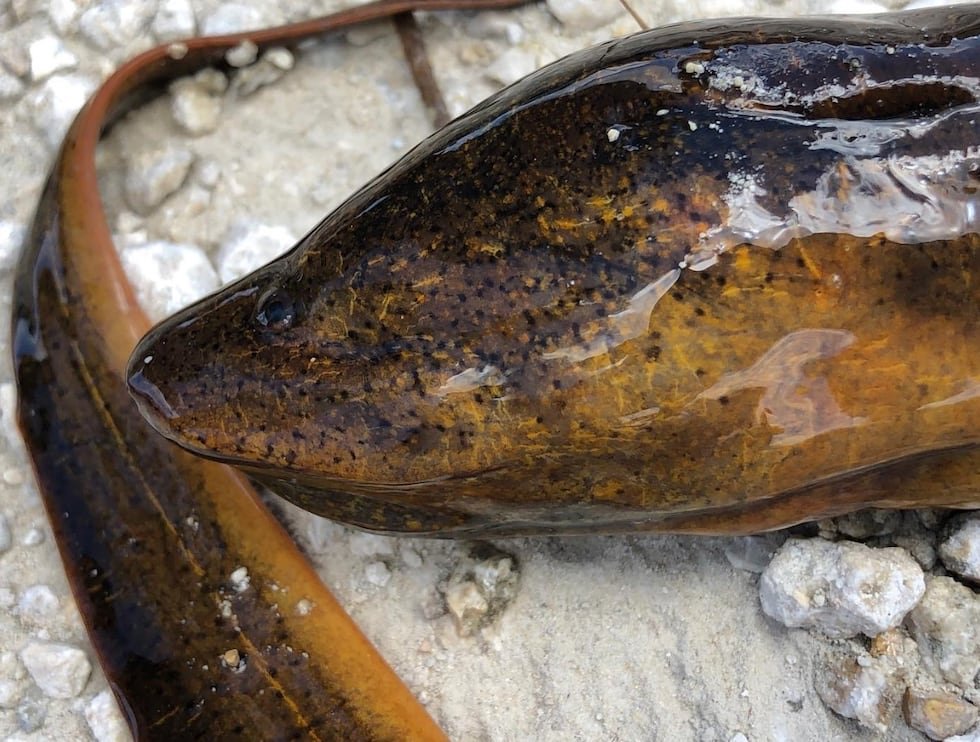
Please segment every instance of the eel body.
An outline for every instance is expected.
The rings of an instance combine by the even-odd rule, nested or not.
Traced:
[[[851,19],[731,20],[685,24],[633,35],[568,57],[508,88],[432,136],[321,222],[287,255],[162,323],[139,344],[129,364],[129,385],[154,428],[194,453],[233,464],[306,509],[368,529],[447,535],[653,530],[722,533],[760,531],[867,507],[978,506],[980,490],[980,6],[971,5]]]
[[[415,9],[504,6],[515,2],[376,2],[325,18],[276,29],[155,48],[130,62],[109,78],[78,116],[69,131],[46,184],[19,266],[14,291],[13,342],[19,399],[18,417],[75,598],[107,677],[136,739],[382,740],[444,739],[444,735],[329,593],[290,538],[238,473],[184,453],[147,427],[127,392],[124,371],[131,347],[148,328],[112,246],[96,181],[95,148],[103,128],[132,102],[168,80],[223,61],[226,52],[248,39],[261,49]]]

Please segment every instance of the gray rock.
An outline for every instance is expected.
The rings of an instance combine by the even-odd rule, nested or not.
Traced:
[[[30,60],[30,72],[32,80],[36,82],[44,79],[57,72],[72,69],[78,65],[78,58],[67,49],[61,39],[53,35],[46,35],[32,42],[29,47],[28,52]]]
[[[928,581],[925,595],[909,616],[912,632],[918,644],[925,664],[947,680],[965,689],[972,689],[980,667],[980,644],[976,640],[976,627],[980,625],[980,597],[968,588],[949,577],[933,577]]]
[[[219,249],[216,260],[221,281],[225,283],[245,275],[264,265],[280,255],[295,244],[297,238],[290,230],[282,226],[264,224],[251,221],[242,221],[233,225]]]
[[[955,521],[949,536],[939,546],[939,555],[945,567],[951,572],[972,581],[980,582],[980,515],[972,515]]]
[[[158,40],[164,41],[192,37],[196,31],[196,20],[193,8],[189,0],[161,0],[151,25],[151,30]]]
[[[157,320],[169,315],[218,288],[219,284],[217,275],[203,251],[196,246],[156,241],[127,248],[121,254],[122,263],[134,285],[139,302],[153,320]]]
[[[34,681],[44,694],[51,698],[67,699],[77,697],[84,688],[91,672],[91,666],[85,653],[76,647],[68,645],[55,643],[31,642],[20,652],[21,660]]]
[[[125,181],[126,198],[132,208],[140,214],[147,214],[151,212],[169,196],[179,189],[184,182],[195,158],[190,150],[176,147],[169,147],[165,149],[142,153],[127,163],[127,173]]]
[[[592,28],[610,23],[625,12],[623,7],[619,0],[547,0],[546,4],[550,13],[564,25],[578,29]]]
[[[221,5],[211,13],[205,17],[201,25],[202,35],[221,35],[262,28],[282,23],[284,19],[280,13],[274,12],[269,8],[261,9],[241,3],[229,2]]]
[[[96,83],[85,75],[73,74],[56,75],[47,79],[39,89],[29,95],[29,106],[35,126],[41,132],[52,149],[59,147],[64,135],[75,116],[96,88]]]
[[[83,12],[78,22],[79,29],[84,37],[102,51],[112,51],[128,45],[145,32],[156,11],[156,3],[152,0],[105,0],[93,5]]]
[[[854,542],[831,543],[820,539],[799,540],[791,538],[777,553],[763,574],[760,583],[760,597],[764,613],[788,627],[813,628],[833,638],[851,637],[859,633],[872,637],[887,629],[897,626],[922,596],[925,588],[922,570],[906,552],[898,548],[872,549]]]

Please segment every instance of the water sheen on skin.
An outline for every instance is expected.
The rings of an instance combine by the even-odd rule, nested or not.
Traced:
[[[753,532],[869,507],[980,506],[980,7],[974,5],[863,18],[703,22],[636,34],[566,58],[512,86],[435,134],[320,223],[289,254],[159,325],[138,346],[129,365],[130,386],[153,427],[192,452],[233,463],[308,510],[370,529],[453,535],[639,530]]]

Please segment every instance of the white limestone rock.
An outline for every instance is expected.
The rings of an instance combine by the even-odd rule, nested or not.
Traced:
[[[586,29],[607,24],[624,14],[625,10],[619,0],[547,0],[546,4],[550,13],[564,25],[574,29]]]
[[[885,630],[897,626],[922,597],[925,587],[923,572],[917,563],[903,550],[895,548],[875,549],[853,542],[832,543],[819,539],[800,540],[791,538],[777,553],[763,574],[760,583],[760,596],[763,612],[786,626],[815,629],[833,638],[846,638],[861,633],[873,637]]]
[[[85,653],[77,647],[58,643],[31,642],[20,653],[21,660],[36,684],[45,695],[51,698],[64,699],[74,698],[82,692],[91,672],[91,665]]]
[[[107,52],[126,47],[145,32],[156,11],[156,0],[104,0],[87,8],[80,17],[78,23],[79,29],[84,37],[99,49]]]
[[[81,11],[79,3],[74,0],[49,0],[46,8],[49,19],[56,30],[61,34],[66,34],[73,30]]]
[[[228,2],[219,6],[204,18],[201,24],[202,35],[222,35],[257,29],[280,24],[284,22],[284,18],[280,12],[268,7],[262,9],[242,3],[234,2]]]
[[[67,49],[62,40],[53,35],[46,35],[30,43],[28,51],[30,62],[30,73],[33,81],[38,82],[57,72],[73,69],[78,65],[78,59],[72,52]]]
[[[35,126],[42,134],[53,150],[59,147],[66,131],[77,113],[97,87],[95,81],[85,75],[70,73],[63,75],[56,75],[45,80],[41,87],[31,94],[29,104]]]
[[[17,612],[21,619],[36,625],[43,624],[56,614],[59,608],[59,600],[49,586],[42,584],[29,586],[21,595],[17,605]]]
[[[138,214],[148,214],[182,186],[194,161],[194,154],[188,149],[172,146],[164,149],[141,153],[128,162],[125,183],[125,192],[128,203]]]
[[[136,290],[137,297],[141,305],[154,321],[161,319],[217,289],[219,285],[218,276],[202,250],[192,245],[156,241],[126,248],[121,255],[121,261]]]
[[[151,25],[151,30],[156,38],[160,41],[166,41],[195,36],[196,30],[196,20],[193,8],[189,0],[161,0]]]
[[[179,79],[170,85],[171,102],[171,112],[175,122],[187,133],[197,136],[214,131],[219,123],[223,104],[223,94],[227,86],[227,78],[218,70],[205,70],[192,77]]]
[[[219,276],[222,282],[226,283],[246,275],[279,256],[296,243],[297,237],[285,227],[276,225],[269,225],[251,221],[239,221],[232,226],[219,249],[216,260]]]
[[[85,718],[97,742],[129,742],[131,736],[127,725],[110,691],[104,690],[94,696],[86,706],[84,712]]]
[[[930,578],[923,598],[909,616],[913,635],[917,642],[925,664],[947,680],[965,689],[973,689],[980,667],[980,642],[976,642],[976,629],[980,624],[980,596],[948,576]]]
[[[972,515],[961,519],[953,528],[949,535],[939,546],[939,555],[945,567],[951,572],[974,582],[980,582],[980,516]]]

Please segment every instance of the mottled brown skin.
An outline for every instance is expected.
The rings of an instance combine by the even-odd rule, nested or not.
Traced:
[[[461,5],[450,1],[397,2],[367,4],[323,19],[243,35],[190,40],[175,58],[166,46],[153,49],[128,63],[109,78],[75,120],[54,163],[19,264],[14,291],[14,359],[19,398],[18,418],[76,601],[105,673],[136,739],[175,740],[444,740],[445,736],[326,589],[303,555],[238,472],[180,451],[146,425],[126,391],[123,374],[130,349],[150,325],[137,304],[112,244],[97,186],[94,151],[102,129],[131,102],[170,79],[222,61],[225,52],[248,38],[264,49],[419,7],[435,9]],[[231,575],[244,567],[249,579],[247,589]],[[491,0],[467,6],[508,4]]]
[[[980,240],[975,223],[945,238],[910,244],[835,229],[793,240],[780,249],[734,244],[706,271],[685,270],[638,328],[616,325],[639,292],[679,266],[704,232],[730,217],[724,197],[732,170],[758,174],[764,208],[782,219],[790,199],[812,189],[821,174],[850,167],[839,149],[813,147],[815,135],[848,122],[898,126],[901,134],[877,145],[880,159],[958,152],[977,145],[977,94],[952,76],[980,76],[980,8],[973,6],[855,19],[731,20],[683,25],[637,35],[571,56],[509,88],[437,133],[326,218],[286,256],[161,324],[136,347],[129,380],[144,413],[158,430],[195,453],[232,463],[306,509],[366,528],[443,535],[659,530],[698,532],[753,532],[867,507],[976,506],[980,501],[980,309]],[[766,88],[788,91],[781,106],[712,85],[703,69],[722,62],[755,72]],[[911,136],[908,127],[938,118],[943,122]],[[976,160],[962,189],[977,192]],[[844,98],[832,85],[856,85]],[[836,196],[852,199],[842,179]]]

